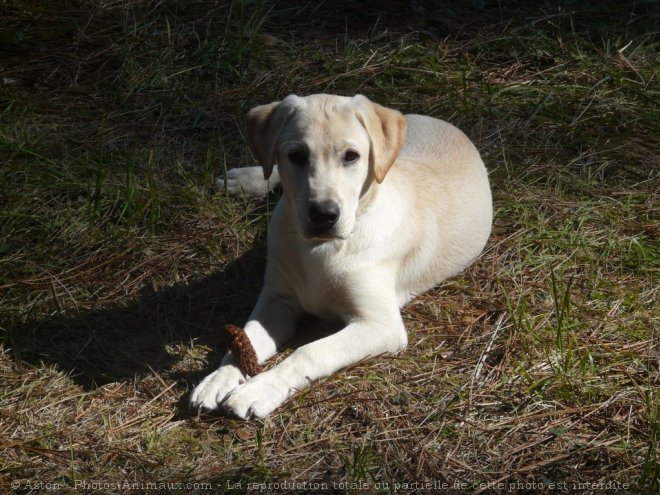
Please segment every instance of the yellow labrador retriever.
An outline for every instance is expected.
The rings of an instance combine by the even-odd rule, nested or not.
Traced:
[[[364,96],[346,97],[319,94],[305,97],[292,95],[279,102],[256,107],[247,114],[248,141],[255,156],[263,167],[236,168],[228,172],[228,188],[234,194],[263,195],[281,179],[283,194],[273,213],[268,238],[268,258],[263,290],[245,328],[260,362],[267,361],[292,334],[303,312],[343,323],[339,332],[301,347],[278,365],[254,377],[244,376],[230,352],[224,357],[221,367],[203,380],[191,394],[192,407],[210,409],[220,408],[245,420],[266,416],[307,384],[366,358],[403,350],[408,343],[399,308],[416,296],[463,270],[479,255],[491,234],[492,204],[487,172],[473,143],[459,130],[446,122],[419,115],[407,115],[375,104]]]

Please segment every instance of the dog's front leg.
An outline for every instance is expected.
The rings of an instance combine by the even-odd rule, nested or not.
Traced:
[[[295,325],[300,313],[296,305],[285,298],[279,297],[264,291],[260,295],[257,303],[244,329],[256,353],[259,363],[262,363],[276,353],[278,347],[290,338],[295,329]],[[240,370],[236,358],[231,352],[227,352],[222,361],[221,365],[217,370],[206,377],[193,391],[190,398],[190,405],[194,408],[212,410],[221,405],[230,392],[248,379]]]
[[[328,376],[345,367],[365,359],[386,353],[393,353],[402,350],[407,344],[406,332],[396,302],[396,298],[392,297],[389,305],[372,306],[370,313],[356,317],[343,329],[337,333],[301,347],[276,367],[266,372],[260,374],[234,389],[224,401],[223,407],[237,416],[246,419],[262,417],[268,415],[294,393],[308,385],[310,381]]]

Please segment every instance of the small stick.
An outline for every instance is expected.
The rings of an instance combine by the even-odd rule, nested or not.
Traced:
[[[240,368],[243,372],[251,377],[255,376],[262,371],[262,367],[259,365],[257,357],[253,347],[249,339],[243,329],[237,326],[228,324],[224,328],[230,338],[229,346],[231,351],[238,359]]]

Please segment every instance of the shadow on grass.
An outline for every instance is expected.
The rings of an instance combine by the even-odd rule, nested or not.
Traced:
[[[218,271],[190,283],[182,283],[160,290],[143,289],[137,301],[129,305],[87,312],[61,314],[17,324],[6,321],[0,323],[6,331],[0,335],[0,343],[8,348],[16,361],[35,368],[51,365],[66,373],[85,390],[92,390],[105,384],[135,379],[154,373],[176,381],[189,391],[179,398],[177,419],[196,414],[188,409],[188,399],[193,387],[206,375],[217,368],[229,346],[223,327],[229,323],[244,325],[256,301],[262,286],[266,255],[265,238],[257,238],[250,249]],[[313,317],[305,315],[298,324],[298,332],[289,346],[297,347],[338,330],[334,326],[322,325]],[[211,350],[207,356],[201,355],[203,346]]]
[[[87,390],[109,383],[133,378],[153,371],[187,384],[189,388],[219,363],[227,347],[227,341],[222,328],[228,323],[244,324],[256,300],[261,286],[265,264],[265,241],[259,238],[248,251],[221,270],[191,283],[177,285],[158,291],[144,289],[136,302],[130,305],[75,314],[58,315],[15,325],[2,325],[8,330],[0,339],[11,351],[17,361],[40,368],[43,364],[55,364],[58,369],[69,373],[73,380]],[[211,350],[207,366],[200,367],[200,346],[208,346]]]

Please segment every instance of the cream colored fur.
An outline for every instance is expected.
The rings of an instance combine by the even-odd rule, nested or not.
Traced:
[[[229,413],[247,419],[266,416],[307,384],[366,358],[403,350],[408,342],[399,308],[421,293],[463,270],[480,254],[490,234],[492,215],[491,194],[486,170],[475,147],[463,133],[447,122],[419,115],[406,115],[378,105],[361,96],[349,97],[314,95],[306,97],[289,96],[285,100],[253,109],[247,116],[249,146],[264,168],[252,167],[229,170],[226,183],[231,194],[252,196],[263,195],[281,180],[284,194],[273,212],[268,239],[268,258],[264,286],[245,328],[261,363],[273,356],[292,335],[297,321],[304,312],[343,323],[343,328],[334,334],[301,347],[276,366],[254,377],[245,376],[238,368],[233,355],[227,353],[220,368],[205,378],[192,392],[191,406],[208,409],[222,408]],[[333,201],[340,207],[340,216],[333,228],[319,236],[310,231],[309,208],[314,201]],[[309,159],[302,165],[293,162],[301,148]],[[352,162],[348,149],[359,156]]]

